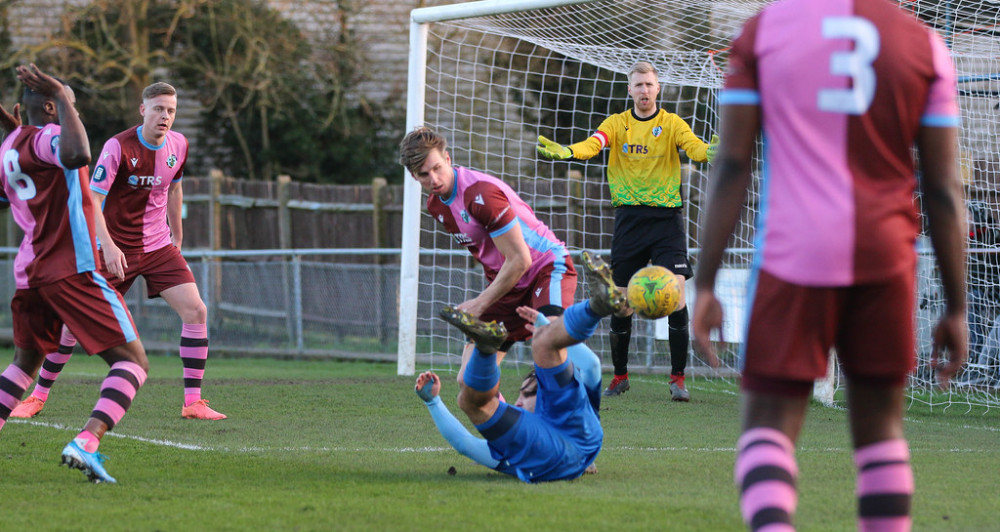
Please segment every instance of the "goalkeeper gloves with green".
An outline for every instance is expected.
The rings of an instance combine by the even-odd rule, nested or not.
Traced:
[[[718,149],[719,142],[719,138],[717,134],[713,134],[713,135],[707,149],[706,154],[706,158],[709,163],[711,163],[715,156]]]
[[[561,160],[572,158],[573,154],[572,150],[546,138],[543,136],[539,136],[537,141],[541,144],[535,148],[543,156],[550,159]]]

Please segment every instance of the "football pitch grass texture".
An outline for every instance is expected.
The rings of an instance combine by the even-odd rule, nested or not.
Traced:
[[[629,393],[602,401],[605,447],[597,459],[598,473],[569,482],[529,485],[474,464],[448,447],[413,391],[414,378],[395,376],[395,364],[210,358],[204,392],[212,407],[230,416],[224,421],[181,420],[181,363],[177,357],[152,356],[150,376],[127,416],[101,443],[109,473],[119,479],[116,485],[93,485],[78,471],[58,466],[61,448],[78,432],[94,403],[107,367],[98,359],[78,354],[68,363],[43,412],[32,420],[11,420],[0,432],[0,530],[166,531],[197,530],[620,530],[743,531],[731,471],[739,428],[739,403],[734,386],[704,379],[691,380],[692,403],[670,403],[667,377],[634,375]],[[914,530],[997,531],[998,475],[1000,471],[1000,413],[909,412],[906,417],[918,492],[913,500]],[[843,410],[813,406],[797,450],[800,469],[798,526],[809,531],[855,530],[854,471]],[[505,366],[501,387],[512,401],[526,367]],[[443,400],[464,421],[456,406],[454,374],[443,374]],[[11,359],[10,351],[0,351],[4,367]]]

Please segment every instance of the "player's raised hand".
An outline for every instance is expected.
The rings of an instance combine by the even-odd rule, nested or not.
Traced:
[[[16,68],[18,78],[22,83],[33,91],[45,97],[54,98],[65,93],[65,88],[63,84],[53,77],[40,71],[34,63],[27,65],[18,65]]]
[[[561,160],[570,159],[573,155],[572,150],[542,136],[538,137],[539,146],[536,147],[538,153],[545,157],[550,159]]]
[[[15,103],[10,113],[0,104],[0,130],[2,130],[4,134],[8,134],[18,127],[22,124],[20,116],[20,103]]]
[[[715,348],[711,340],[711,334],[713,330],[719,330],[721,339],[721,332],[723,312],[721,304],[712,291],[699,291],[695,300],[694,312],[692,317],[691,328],[694,338],[694,346],[697,351],[704,356],[711,367],[718,368],[720,364]]]
[[[944,390],[948,388],[951,380],[959,372],[966,361],[968,354],[968,328],[964,314],[947,314],[941,318],[934,331],[934,340],[931,358],[931,366],[935,371],[939,387]]]
[[[709,163],[711,163],[715,157],[716,153],[717,153],[720,140],[718,134],[713,134],[708,146],[706,153],[706,158]]]
[[[434,373],[430,371],[425,371],[417,377],[415,385],[415,391],[420,398],[426,403],[431,401],[439,395],[441,386],[440,378]]]

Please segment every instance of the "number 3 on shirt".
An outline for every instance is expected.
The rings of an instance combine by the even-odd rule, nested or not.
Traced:
[[[27,201],[35,197],[37,192],[35,184],[32,178],[26,174],[22,173],[19,164],[19,154],[17,150],[10,149],[4,153],[3,160],[3,166],[7,176],[7,180],[10,185],[15,191],[18,198],[23,201]]]
[[[868,20],[854,16],[825,17],[822,24],[822,36],[827,39],[849,38],[854,44],[853,51],[836,51],[830,55],[830,73],[836,76],[846,76],[851,78],[851,88],[829,89],[821,89],[818,94],[818,106],[820,110],[855,115],[860,115],[866,112],[874,98],[876,82],[875,70],[872,66],[880,51],[880,38],[877,28]]]

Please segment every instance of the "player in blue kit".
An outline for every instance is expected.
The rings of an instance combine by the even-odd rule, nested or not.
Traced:
[[[587,356],[567,356],[567,348],[581,343],[590,337],[603,317],[625,310],[627,305],[623,292],[614,285],[610,268],[599,258],[584,252],[584,262],[588,272],[592,298],[573,305],[547,325],[531,308],[519,308],[522,318],[536,323],[532,348],[537,386],[533,412],[523,407],[505,404],[497,398],[500,373],[495,361],[496,352],[506,339],[506,331],[502,324],[483,322],[462,311],[447,306],[440,315],[474,341],[475,347],[464,369],[458,403],[485,439],[492,462],[485,460],[479,462],[528,482],[537,482],[573,479],[583,474],[593,463],[602,446],[603,433],[597,411],[600,386],[599,364],[592,352]],[[418,392],[428,384],[418,379]]]

